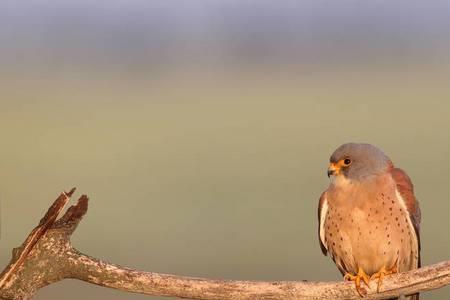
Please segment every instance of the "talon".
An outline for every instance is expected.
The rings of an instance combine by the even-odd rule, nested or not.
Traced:
[[[377,284],[377,291],[379,294],[380,290],[381,284],[384,278],[384,273],[383,269],[379,271],[380,272],[374,273],[371,277],[371,279],[378,279]]]
[[[360,274],[359,281],[363,280],[362,281],[368,288],[369,286],[369,279],[368,275],[364,274],[366,273],[361,273],[363,274]]]
[[[394,274],[398,272],[397,265],[396,263],[391,269],[387,270],[384,266],[377,272],[373,274],[370,278],[370,280],[374,279],[378,279],[377,286],[377,292],[380,292],[380,288],[382,284],[382,282],[385,276],[388,275]]]
[[[369,277],[360,266],[356,275],[350,274],[351,273],[346,273],[344,276],[344,280],[350,281],[354,281],[355,282],[355,286],[358,293],[361,297],[364,297],[365,292],[365,290],[363,294],[361,287],[361,278],[364,283],[365,283],[368,288],[369,286],[369,282],[370,278]]]

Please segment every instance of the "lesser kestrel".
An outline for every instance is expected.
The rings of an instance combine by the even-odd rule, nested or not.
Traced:
[[[361,280],[367,284],[372,279],[378,280],[378,291],[385,275],[420,268],[420,238],[419,231],[421,216],[419,204],[414,195],[413,185],[407,174],[402,170],[395,167],[390,159],[378,148],[369,144],[348,143],[337,148],[330,158],[328,174],[331,180],[330,185],[320,197],[318,213],[319,221],[319,237],[321,249],[325,255],[329,254],[346,280],[353,280],[358,291],[361,295]],[[410,296],[406,299],[419,299],[419,294]]]

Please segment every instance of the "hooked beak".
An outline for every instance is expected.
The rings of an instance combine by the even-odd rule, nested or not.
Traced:
[[[335,172],[336,171],[332,170],[328,169],[327,173],[328,177],[333,176]]]
[[[332,163],[331,162],[328,168],[327,173],[328,177],[336,175],[339,173],[339,169],[340,169],[336,164]]]

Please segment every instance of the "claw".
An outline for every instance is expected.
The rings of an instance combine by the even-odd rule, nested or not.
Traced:
[[[364,283],[365,283],[368,288],[369,286],[369,282],[370,278],[369,277],[364,271],[360,266],[356,275],[350,274],[351,273],[346,273],[344,277],[344,280],[350,281],[354,281],[355,282],[355,286],[358,293],[361,297],[364,297],[364,294],[362,293],[361,286],[361,278]]]
[[[378,272],[373,274],[370,278],[370,280],[374,279],[378,279],[377,286],[377,292],[380,292],[380,288],[383,280],[386,275],[389,275],[394,274],[398,272],[397,265],[396,263],[392,268],[388,270],[383,266]]]

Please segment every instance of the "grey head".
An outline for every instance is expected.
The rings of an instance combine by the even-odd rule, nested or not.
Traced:
[[[361,180],[378,175],[382,174],[392,167],[392,163],[388,156],[386,156],[382,150],[370,144],[360,143],[346,143],[337,148],[330,157],[330,165],[328,171],[328,176],[342,176],[352,180]]]

